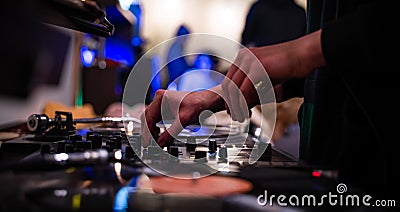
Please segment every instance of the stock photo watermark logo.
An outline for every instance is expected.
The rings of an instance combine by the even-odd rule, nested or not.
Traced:
[[[396,200],[390,200],[376,199],[372,196],[368,194],[355,194],[347,193],[348,189],[347,184],[341,183],[336,186],[336,191],[321,195],[308,194],[298,195],[289,195],[291,196],[280,194],[269,194],[267,190],[264,190],[264,194],[260,194],[257,198],[258,205],[263,206],[272,206],[277,205],[283,207],[324,207],[328,206],[337,207],[396,207]]]

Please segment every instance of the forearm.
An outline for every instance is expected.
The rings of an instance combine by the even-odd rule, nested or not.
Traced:
[[[321,40],[321,36],[322,30],[318,30],[314,32],[302,37],[292,41],[293,49],[294,53],[297,60],[298,67],[296,70],[295,78],[303,78],[307,76],[312,73],[315,69],[326,65],[325,58],[322,49]]]

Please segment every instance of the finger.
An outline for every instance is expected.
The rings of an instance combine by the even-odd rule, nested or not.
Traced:
[[[159,129],[156,125],[157,122],[160,121],[160,118],[156,117],[152,117],[151,115],[148,115],[150,110],[153,114],[155,110],[147,109],[146,110],[144,113],[142,123],[141,129],[143,140],[143,146],[147,146],[150,142],[151,139],[158,139]]]
[[[247,110],[252,107],[259,104],[259,99],[258,94],[251,80],[247,77],[246,77],[241,85],[240,89],[243,94],[244,92],[244,101],[240,101],[241,107],[246,107]],[[251,115],[251,113],[249,113],[244,115],[246,116],[244,117],[249,118]]]
[[[228,90],[228,86],[232,78],[236,73],[239,69],[239,67],[237,67],[241,64],[242,58],[242,54],[239,52],[235,59],[234,63],[229,67],[227,74],[226,74],[224,79],[221,84],[223,89],[223,90],[227,91]],[[227,103],[228,101],[229,103],[229,96],[225,95],[223,97],[225,101],[225,107],[227,111],[228,114],[230,114],[230,109]]]
[[[146,121],[146,115],[145,115],[147,110],[147,108],[141,115],[140,117],[141,121],[141,134],[143,139],[142,143],[145,148],[148,144],[151,137],[151,134],[148,128],[148,125]]]
[[[151,104],[147,106],[144,112],[141,117],[141,131],[143,139],[144,146],[147,146],[152,138],[157,139],[159,133],[159,129],[156,125],[161,119],[161,104],[165,91],[166,90],[158,90],[155,95],[154,99]]]
[[[184,117],[185,116],[181,114],[178,116],[180,117],[175,119],[170,128],[169,128],[161,134],[157,141],[157,142],[161,147],[165,147],[166,146],[171,142],[173,141],[174,137],[176,137],[183,129],[188,124],[188,120]]]
[[[241,64],[242,58],[242,56],[240,52],[239,52],[230,68],[229,68],[227,73],[226,76],[228,78],[232,78],[232,77],[235,73],[235,72],[238,68],[239,64]]]
[[[238,70],[232,78],[231,84],[229,85],[228,90],[229,101],[229,105],[231,109],[231,115],[233,120],[236,120],[240,122],[244,121],[244,114],[243,110],[247,110],[247,106],[243,107],[245,103],[243,96],[243,95],[240,90],[240,87],[246,77],[245,73],[244,73],[240,70]]]
[[[233,65],[229,68],[227,75],[224,78],[221,84],[222,89],[223,93],[223,98],[225,103],[225,107],[227,111],[228,114],[230,114],[230,108],[228,104],[229,101],[230,103],[229,96],[229,92],[228,94],[229,86],[230,82],[231,84],[231,79],[238,70],[237,66]]]
[[[252,106],[259,105],[260,103],[260,97],[257,95],[264,95],[261,93],[259,94],[255,88],[253,82],[249,79],[251,78],[246,77],[240,87],[240,91],[245,94],[244,97],[244,98],[246,102],[246,107],[249,108],[254,107]]]

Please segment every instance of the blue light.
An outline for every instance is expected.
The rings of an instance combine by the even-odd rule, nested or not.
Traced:
[[[115,212],[126,212],[128,208],[129,194],[136,191],[136,183],[137,185],[138,176],[135,176],[127,186],[125,186],[118,190],[118,191],[115,196],[113,210]]]
[[[135,55],[132,48],[129,43],[126,43],[120,40],[112,38],[108,38],[106,41],[105,48],[105,57],[112,60],[128,66],[133,66],[135,59]]]
[[[87,135],[87,133],[91,130],[84,128],[86,129],[80,129],[76,130],[76,134],[83,136],[82,137],[86,135]]]
[[[136,47],[141,45],[143,41],[142,40],[139,36],[134,36],[131,40],[131,42],[132,46]]]
[[[96,176],[95,171],[94,173],[94,168],[89,166],[87,166],[83,168],[84,171],[86,175],[86,178],[90,179],[94,179]]]
[[[81,59],[82,63],[85,67],[89,67],[93,64],[95,57],[95,52],[92,50],[87,49],[87,47],[82,47],[81,50]]]
[[[128,207],[129,193],[129,187],[123,187],[115,194],[114,208],[113,208],[115,212],[120,211],[126,211]]]
[[[122,85],[118,84],[116,86],[115,84],[114,90],[114,94],[119,95],[123,94],[122,93],[122,89],[123,91]]]

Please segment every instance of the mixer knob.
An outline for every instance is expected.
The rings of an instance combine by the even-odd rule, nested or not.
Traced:
[[[89,141],[76,141],[75,147],[75,151],[79,152],[83,152],[87,150],[91,150],[92,148],[92,143]]]
[[[227,162],[228,155],[227,148],[226,146],[221,146],[219,150],[219,161],[225,163]]]
[[[207,151],[202,151],[198,150],[200,151],[195,151],[195,162],[206,162],[207,160]]]
[[[209,139],[209,152],[213,153],[217,151],[217,141],[214,139]]]
[[[30,132],[39,133],[45,132],[49,126],[48,127],[49,121],[49,119],[47,115],[43,114],[32,114],[34,115],[30,115],[27,120],[27,127]]]
[[[88,140],[92,142],[92,149],[100,149],[102,146],[102,139],[103,139],[101,134],[90,134]]]
[[[138,133],[134,133],[133,135],[128,137],[129,143],[131,147],[132,147],[134,151],[139,151],[141,150],[142,142],[142,136]]]
[[[109,137],[110,140],[114,142],[115,149],[122,149],[122,143],[121,139],[122,141],[122,136],[120,135],[113,135]]]
[[[185,145],[188,152],[194,152],[196,149],[197,145],[196,141],[196,137],[194,136],[189,136],[187,139],[187,141]]]
[[[75,145],[73,144],[67,143],[65,146],[65,153],[71,153],[75,151]]]
[[[59,153],[65,153],[66,147],[66,142],[64,141],[58,141],[57,144],[57,148],[56,152]]]
[[[170,146],[169,149],[169,153],[173,156],[177,158],[178,158],[179,154],[179,150],[178,146]]]
[[[130,159],[135,158],[136,154],[134,150],[133,150],[131,146],[127,145],[126,147],[125,145],[125,157],[126,159]]]
[[[194,144],[196,143],[196,137],[194,136],[188,136],[187,139],[187,143]]]
[[[113,135],[110,135],[106,141],[106,145],[108,150],[111,151],[112,151],[116,149],[121,149],[122,147],[121,141],[121,137],[117,137]]]
[[[69,139],[71,142],[72,143],[75,145],[77,141],[82,141],[82,136],[77,134],[71,134],[73,135],[69,135]]]
[[[122,137],[122,133],[119,131],[114,131],[112,134],[117,137],[120,136],[118,137]]]
[[[148,146],[147,149],[147,153],[148,159],[157,160],[159,160],[162,152],[164,151],[158,146]]]
[[[197,146],[197,144],[193,144],[187,143],[185,145],[188,152],[194,152]]]

